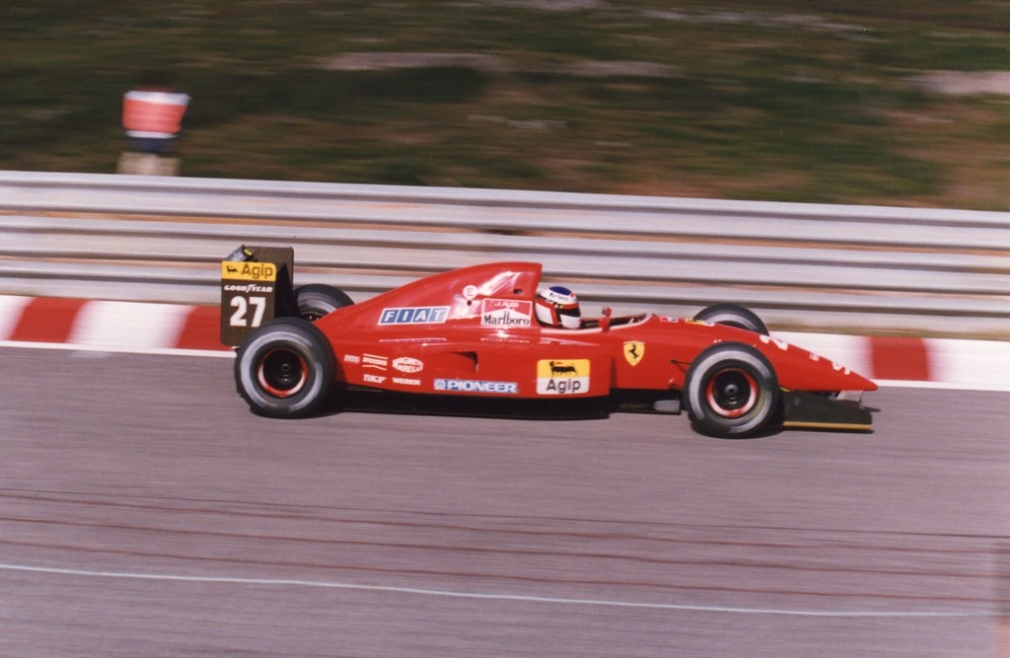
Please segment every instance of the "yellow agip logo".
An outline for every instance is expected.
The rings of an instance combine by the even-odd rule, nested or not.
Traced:
[[[539,360],[537,368],[537,378],[586,377],[590,375],[590,359],[570,359],[568,360]]]
[[[565,359],[563,360],[539,360],[537,364],[537,394],[542,395],[573,395],[588,394],[590,390],[590,369],[591,361],[587,359]]]
[[[229,280],[238,280],[262,282],[271,282],[276,281],[277,273],[277,266],[272,263],[242,262],[231,261],[222,261],[221,266],[221,278]]]

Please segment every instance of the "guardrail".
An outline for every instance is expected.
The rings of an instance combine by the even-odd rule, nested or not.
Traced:
[[[560,193],[14,172],[0,172],[0,293],[213,304],[217,299],[217,262],[239,244],[293,244],[296,252],[296,282],[334,283],[358,300],[434,271],[492,260],[538,260],[545,265],[545,280],[569,282],[588,305],[612,305],[617,313],[649,309],[686,316],[715,301],[736,301],[754,308],[774,326],[807,329],[850,329],[1010,338],[1010,214],[971,211],[749,202]]]

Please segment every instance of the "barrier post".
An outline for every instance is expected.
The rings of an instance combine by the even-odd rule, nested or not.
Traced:
[[[152,74],[136,89],[124,94],[122,124],[125,132],[130,141],[130,151],[124,152],[119,160],[118,171],[122,174],[169,176],[178,175],[179,161],[173,154],[174,142],[181,132],[183,119],[190,100],[190,96],[172,90],[166,76],[159,74]]]

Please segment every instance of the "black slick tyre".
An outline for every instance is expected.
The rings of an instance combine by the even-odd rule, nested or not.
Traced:
[[[313,322],[336,309],[352,305],[353,301],[346,293],[338,288],[323,284],[308,284],[295,289],[294,293],[299,317]]]
[[[329,396],[335,372],[335,362],[331,346],[323,333],[308,321],[300,318],[279,318],[266,323],[249,335],[238,349],[234,367],[234,375],[238,392],[254,412],[260,415],[278,418],[302,417],[316,410]]]
[[[705,308],[694,316],[693,320],[726,325],[744,329],[764,335],[769,335],[768,328],[758,315],[749,309],[738,304],[728,303],[719,303]]]
[[[708,435],[723,438],[742,438],[760,433],[766,430],[781,418],[781,393],[773,367],[759,351],[748,345],[737,343],[720,343],[705,350],[693,361],[687,372],[683,397],[689,416],[699,430]]]

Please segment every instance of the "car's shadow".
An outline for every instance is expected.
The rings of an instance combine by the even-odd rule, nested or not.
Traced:
[[[682,415],[686,421],[688,415],[681,413],[662,413],[652,410],[649,405],[627,405],[609,397],[551,400],[510,399],[475,397],[447,397],[443,395],[428,395],[369,390],[341,390],[310,417],[322,417],[351,412],[495,418],[507,418],[517,420],[598,420],[610,417],[613,413],[648,413],[654,415]],[[762,439],[782,434],[782,427],[773,427],[756,434],[732,440]],[[718,439],[705,434],[693,423],[689,425],[696,434]]]
[[[352,412],[392,414],[495,418],[504,418],[520,420],[595,420],[608,418],[616,409],[608,398],[552,400],[527,400],[415,394],[408,394],[385,391],[357,390],[342,390],[332,396],[329,402],[314,413],[312,417],[323,417]]]
[[[413,394],[365,389],[343,389],[334,393],[329,401],[308,417],[321,418],[348,413],[369,413],[525,420],[543,420],[566,421],[607,419],[613,414],[640,413],[658,414],[649,405],[629,406],[611,398],[591,398],[548,400],[515,399]],[[846,430],[799,427],[784,428],[779,423],[744,437],[717,437],[708,433],[696,423],[687,422],[696,434],[722,440],[745,441],[795,433],[810,434],[872,434],[873,430]],[[681,415],[687,420],[686,414],[661,413],[660,415]]]

